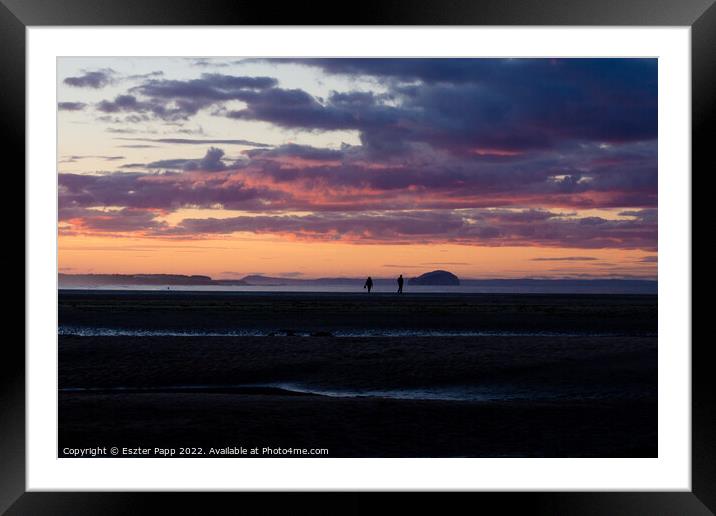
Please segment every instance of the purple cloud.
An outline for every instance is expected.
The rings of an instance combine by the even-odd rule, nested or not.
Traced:
[[[655,229],[635,221],[613,220],[600,227],[589,226],[586,231],[578,218],[562,217],[554,212],[550,217],[533,219],[529,214],[523,217],[513,217],[514,213],[497,213],[491,210],[474,210],[469,212],[449,210],[429,211],[397,211],[348,213],[342,212],[325,212],[308,215],[241,216],[228,218],[184,219],[178,226],[154,232],[158,236],[205,235],[228,234],[236,232],[291,234],[299,238],[329,241],[348,241],[367,244],[388,242],[401,244],[416,243],[447,242],[462,244],[494,246],[546,246],[589,248],[656,249]]]
[[[79,111],[84,110],[87,106],[87,104],[82,102],[58,102],[58,110],[63,111]]]
[[[599,259],[594,257],[576,256],[568,256],[566,257],[539,257],[530,259],[533,261],[575,261],[579,262],[584,261],[595,261]]]
[[[94,71],[85,71],[82,75],[73,77],[68,77],[63,80],[64,84],[75,87],[82,88],[89,88],[98,89],[113,83],[116,72],[111,69],[108,68]]]
[[[211,172],[223,171],[227,168],[222,159],[224,155],[224,151],[218,148],[212,147],[206,152],[204,157],[198,160],[192,159],[176,159],[162,160],[145,164],[146,168],[155,169],[178,169],[188,171],[198,170],[202,171]]]
[[[118,137],[117,140],[134,141],[168,144],[191,145],[242,145],[256,147],[270,147],[268,144],[260,143],[248,140],[240,139],[217,139],[187,138],[138,138]]]

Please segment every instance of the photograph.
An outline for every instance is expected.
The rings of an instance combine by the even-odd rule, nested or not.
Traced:
[[[506,58],[72,57],[57,57],[57,112],[58,456],[77,458],[203,458],[658,457],[658,58]]]

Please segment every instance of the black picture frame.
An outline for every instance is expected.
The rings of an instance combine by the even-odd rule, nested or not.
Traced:
[[[692,47],[692,168],[716,169],[707,130],[716,110],[716,0],[447,0],[437,1],[387,0],[338,5],[319,2],[272,4],[223,0],[200,2],[191,0],[0,0],[0,92],[6,145],[17,158],[17,168],[24,170],[25,120],[25,27],[32,26],[144,25],[530,25],[691,26]],[[320,512],[325,503],[335,508],[330,513],[345,514],[371,511],[386,502],[386,495],[369,493],[322,493],[319,506],[314,495],[301,493],[53,493],[25,492],[25,349],[19,338],[4,340],[4,359],[0,361],[0,512],[9,515],[61,515],[150,513],[205,514],[236,512],[256,503],[264,514],[271,514],[288,505],[291,513]],[[709,339],[692,341],[692,491],[688,492],[497,493],[457,494],[471,506],[486,512],[533,512],[539,514],[640,514],[698,515],[716,513],[716,468],[715,381],[708,358]],[[410,500],[423,510],[445,510],[444,499],[419,493]]]

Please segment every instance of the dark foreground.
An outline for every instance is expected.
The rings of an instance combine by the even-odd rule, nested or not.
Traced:
[[[64,290],[59,293],[59,325],[86,327],[120,328],[139,330],[218,331],[254,329],[276,331],[310,332],[377,329],[510,332],[657,333],[657,296],[651,295],[478,294],[405,294],[293,293],[203,292],[155,291],[90,291]]]
[[[234,456],[258,447],[260,456],[303,456],[286,450],[328,449],[327,457],[437,457],[441,456],[600,457],[653,457],[657,455],[657,367],[656,298],[638,296],[525,296],[471,296],[391,299],[333,295],[231,296],[74,294],[60,297],[60,326],[137,328],[140,321],[156,331],[183,328],[236,330],[250,323],[269,334],[281,328],[324,335],[351,328],[484,330],[507,327],[514,331],[588,328],[593,334],[429,337],[416,335],[404,337],[275,336],[271,337],[61,336],[59,340],[59,455],[68,456],[73,449],[105,447],[130,448],[146,448],[142,456],[155,456],[172,447],[178,457],[184,447],[195,456]]]

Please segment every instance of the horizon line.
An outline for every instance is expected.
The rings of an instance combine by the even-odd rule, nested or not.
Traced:
[[[295,281],[343,280],[363,280],[366,276],[328,276],[306,277],[278,276],[259,274],[246,274],[240,277],[215,277],[205,274],[159,273],[75,273],[58,271],[58,275],[71,276],[125,276],[129,277],[144,276],[163,276],[198,277],[207,278],[211,281],[241,281],[251,277]],[[457,277],[461,281],[581,281],[606,280],[615,281],[646,281],[657,282],[659,277],[623,276],[599,276],[569,277],[523,276],[519,277]],[[394,281],[397,276],[381,277],[373,277],[374,281],[379,280]],[[416,278],[421,275],[415,276],[405,276],[409,279]]]

